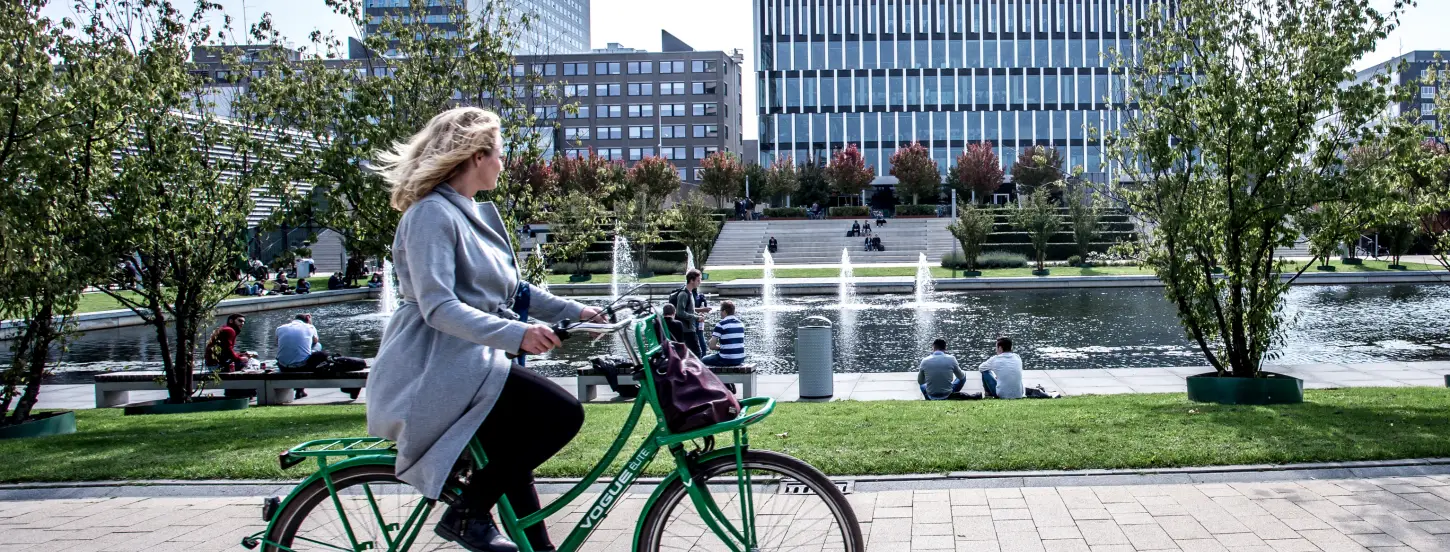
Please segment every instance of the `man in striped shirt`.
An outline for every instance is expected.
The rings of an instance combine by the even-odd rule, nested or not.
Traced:
[[[738,366],[744,363],[746,356],[744,343],[745,331],[743,324],[735,315],[736,307],[732,301],[723,301],[720,305],[722,318],[714,327],[709,342],[710,349],[717,351],[706,356],[701,360],[705,365],[714,366]]]

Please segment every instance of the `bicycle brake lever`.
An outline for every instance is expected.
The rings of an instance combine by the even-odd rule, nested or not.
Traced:
[[[568,329],[569,324],[569,320],[565,319],[551,327],[552,331],[560,341],[569,339],[571,335]],[[506,358],[512,360],[527,355],[523,350],[511,353],[505,353]]]

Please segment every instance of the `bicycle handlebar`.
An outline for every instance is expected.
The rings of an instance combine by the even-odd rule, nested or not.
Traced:
[[[597,337],[612,334],[629,327],[635,313],[651,310],[652,306],[648,301],[634,299],[622,300],[617,300],[606,307],[598,316],[612,321],[608,323],[579,321],[572,323],[567,319],[551,326],[552,332],[562,341],[569,339],[573,332],[579,332],[588,333]],[[507,358],[512,359],[527,355],[522,350],[512,353],[506,353]],[[616,314],[626,310],[630,312],[630,316],[621,321],[617,321]]]

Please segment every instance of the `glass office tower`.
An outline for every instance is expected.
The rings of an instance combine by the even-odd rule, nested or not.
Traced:
[[[1137,56],[1134,15],[1158,0],[755,0],[755,35],[757,39],[761,162],[766,164],[779,156],[793,155],[798,162],[827,159],[829,153],[848,144],[857,144],[878,174],[877,184],[894,184],[889,158],[896,148],[916,140],[929,148],[944,174],[968,143],[991,142],[1009,173],[1020,148],[1041,144],[1061,150],[1067,169],[1082,165],[1092,180],[1105,181],[1117,177],[1095,138],[1118,127],[1122,80],[1110,70],[1114,51],[1131,58]]]

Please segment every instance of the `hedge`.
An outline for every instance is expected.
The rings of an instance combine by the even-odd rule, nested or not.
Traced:
[[[769,218],[805,218],[807,215],[807,209],[798,207],[791,207],[789,208],[767,208],[763,210],[764,215]]]
[[[895,216],[915,216],[928,215],[933,216],[937,215],[938,205],[898,205],[895,209]]]
[[[830,217],[865,217],[869,216],[869,208],[862,206],[842,206],[840,207],[833,207],[829,208],[828,213]]]

